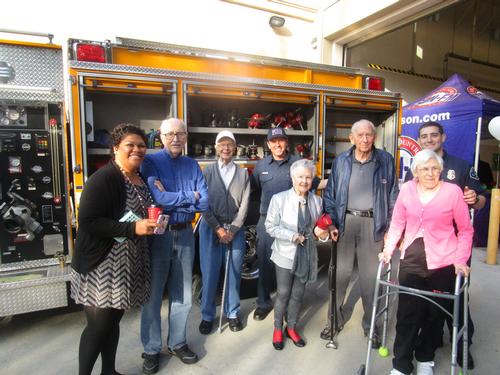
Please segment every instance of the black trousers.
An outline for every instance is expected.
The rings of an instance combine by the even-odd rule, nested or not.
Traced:
[[[400,294],[397,314],[396,337],[394,344],[394,352],[393,367],[403,373],[410,374],[413,370],[413,354],[419,362],[433,361],[436,349],[442,339],[442,328],[446,314],[435,305],[419,297],[404,294]],[[428,271],[426,275],[417,274],[410,269],[404,267],[404,260],[402,260],[399,275],[399,284],[405,286],[423,290],[449,292],[453,293],[455,280],[455,271],[453,265],[438,269]],[[450,300],[438,298],[433,299],[450,312],[452,303]]]

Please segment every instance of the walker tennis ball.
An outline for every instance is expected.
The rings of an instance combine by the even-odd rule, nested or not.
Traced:
[[[379,355],[384,358],[389,356],[389,349],[387,347],[381,346],[378,350]]]

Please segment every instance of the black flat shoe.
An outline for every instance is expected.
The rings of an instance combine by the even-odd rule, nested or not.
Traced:
[[[295,346],[300,347],[304,347],[306,344],[304,340],[301,337],[294,329],[286,328],[286,333],[287,337],[291,339]]]
[[[254,312],[253,319],[259,321],[261,321],[265,319],[269,313],[270,313],[271,309],[266,309],[259,307],[258,306]]]
[[[230,318],[228,319],[229,325],[230,330],[233,332],[241,331],[243,329],[243,325],[239,317],[235,317],[237,318]]]
[[[199,328],[199,332],[204,335],[207,335],[211,333],[213,326],[213,322],[211,321],[202,320],[200,323]]]

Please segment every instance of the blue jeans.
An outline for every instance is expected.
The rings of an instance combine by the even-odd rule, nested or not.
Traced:
[[[169,305],[168,321],[169,327],[167,342],[169,348],[176,349],[186,344],[186,328],[188,315],[192,304],[192,271],[194,259],[194,237],[190,225],[187,229],[176,231],[167,231],[162,235],[154,236],[151,246],[151,296],[149,301],[143,306],[141,318],[141,340],[146,354],[157,354],[162,350],[161,327],[161,309],[163,293],[166,285],[168,293]]]
[[[217,235],[211,227],[202,219],[199,230],[200,252],[200,266],[202,274],[202,284],[203,282],[201,307],[202,319],[208,321],[214,321],[216,313],[215,296],[217,291],[221,267],[223,262],[225,267],[227,252],[227,245],[219,243]],[[224,314],[229,318],[236,318],[240,310],[240,296],[241,270],[245,249],[245,229],[241,228],[235,235],[231,245],[231,254],[227,279],[226,296],[224,306]]]
[[[274,288],[275,284],[275,275],[274,264],[270,259],[272,252],[271,246],[274,240],[266,231],[264,224],[266,219],[266,215],[261,215],[256,228],[257,236],[257,252],[259,269],[258,290],[257,307],[269,310],[273,308],[273,303],[270,295]]]

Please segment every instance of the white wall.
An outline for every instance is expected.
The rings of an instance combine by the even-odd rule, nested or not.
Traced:
[[[68,37],[95,40],[113,39],[117,36],[157,41],[182,45],[208,48],[306,61],[319,62],[319,49],[313,49],[311,43],[314,37],[320,38],[320,30],[318,24],[285,16],[286,21],[285,26],[277,31],[273,30],[268,24],[271,13],[264,11],[236,5],[217,0],[209,0],[155,1],[151,0],[133,1],[100,0],[72,1],[52,0],[54,1],[19,0],[15,2],[15,9],[22,10],[9,17],[3,14],[0,28],[55,33],[55,43],[65,45]],[[0,38],[6,38],[0,33]]]

